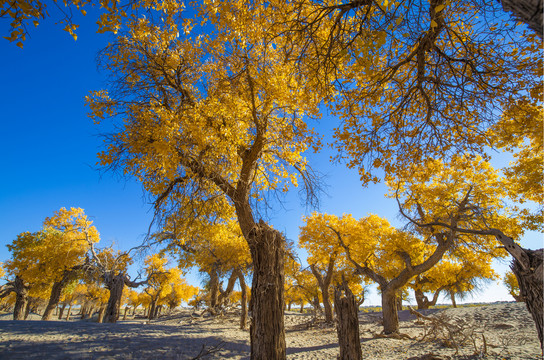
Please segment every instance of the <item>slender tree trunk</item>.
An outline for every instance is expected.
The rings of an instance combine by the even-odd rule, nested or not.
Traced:
[[[58,313],[58,320],[61,320],[63,316],[64,312],[65,308],[66,310],[67,304],[65,303],[61,305],[59,310]],[[44,314],[45,316],[45,311]],[[43,321],[43,318],[42,319]]]
[[[304,305],[306,303],[302,300],[301,299],[300,306],[300,313],[303,313],[304,311]]]
[[[397,307],[397,296],[396,291],[392,290],[382,290],[382,312],[384,327],[384,334],[390,334],[398,332],[399,327]]]
[[[97,322],[99,323],[103,323],[105,313],[106,309],[106,306],[102,305],[101,304],[98,315],[98,319]]]
[[[24,320],[28,320],[27,319],[30,313],[31,307],[31,303],[30,298],[27,302],[26,307],[25,305],[24,316]]]
[[[127,305],[124,310],[123,321],[125,321],[127,316],[128,310],[129,312],[129,308]]]
[[[234,269],[231,273],[231,274],[228,280],[227,287],[223,292],[220,288],[219,291],[220,293],[218,297],[218,304],[219,306],[223,306],[226,304],[229,297],[232,293],[234,289],[234,286],[236,281],[239,277],[239,273],[242,272],[238,269]]]
[[[353,294],[344,280],[342,285],[335,287],[334,298],[335,308],[337,319],[337,331],[340,350],[339,359],[346,360],[362,360],[362,352],[360,342],[359,324],[358,317],[357,303]]]
[[[247,329],[247,319],[248,315],[247,298],[247,288],[244,277],[243,273],[240,271],[238,275],[240,285],[241,289],[241,310],[240,329],[244,330]]]
[[[119,309],[121,302],[122,295],[125,284],[125,278],[123,274],[121,274],[113,277],[108,283],[108,289],[110,293],[107,306],[105,312],[104,321],[107,323],[115,323],[119,316]]]
[[[53,312],[57,306],[60,300],[60,297],[65,286],[67,282],[66,275],[63,279],[53,284],[50,295],[49,300],[41,320],[51,320],[52,316],[53,316]]]
[[[457,308],[456,300],[455,298],[455,294],[454,292],[450,290],[450,296],[452,303],[453,308]]]
[[[13,319],[16,320],[25,320],[25,312],[29,302],[28,295],[28,287],[24,283],[23,279],[16,275],[14,282],[13,281],[14,286],[14,290],[16,294],[16,299],[14,308]]]
[[[542,350],[543,348],[543,318],[544,320],[543,309],[544,306],[543,301],[543,275],[544,271],[543,267],[544,249],[538,250],[525,250],[528,258],[527,264],[524,266],[516,259],[514,259],[511,267],[518,281],[520,291],[520,295],[525,301],[527,308],[531,314],[535,323]]]
[[[72,303],[70,303],[67,313],[66,317],[66,321],[69,321],[70,319],[72,307]]]
[[[403,295],[399,294],[397,296],[397,309],[398,311],[402,311],[402,296]]]
[[[156,300],[152,298],[148,313],[148,319],[150,320],[154,319],[155,314],[156,310]]]
[[[286,350],[284,320],[284,252],[285,241],[279,231],[271,228],[261,220],[250,232],[248,241],[253,261],[253,276],[250,305],[252,315],[250,328],[251,360],[278,360],[286,358]]]
[[[329,289],[332,278],[333,271],[334,269],[335,257],[334,255],[330,257],[328,266],[327,271],[325,277],[322,276],[320,270],[313,264],[310,265],[310,268],[313,274],[316,278],[320,289],[322,294],[323,303],[325,315],[325,321],[329,323],[333,322],[332,304],[329,295]]]
[[[291,311],[292,305],[292,301],[289,301],[287,305],[287,310],[290,311]]]

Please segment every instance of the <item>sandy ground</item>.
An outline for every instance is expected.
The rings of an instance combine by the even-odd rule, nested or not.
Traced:
[[[193,359],[203,350],[216,350],[201,359],[249,359],[249,332],[238,329],[239,319],[235,315],[218,318],[205,317],[193,319],[188,309],[159,319],[147,324],[142,320],[122,321],[116,324],[100,324],[87,321],[11,321],[11,314],[0,315],[0,359]],[[363,358],[368,360],[387,359],[502,359],[542,359],[541,352],[534,324],[523,303],[505,303],[441,310],[429,310],[424,313],[450,323],[449,333],[436,328],[428,320],[421,323],[406,310],[399,313],[401,333],[410,336],[402,339],[378,338],[374,335],[381,333],[380,313],[360,313],[360,330]],[[313,321],[312,315],[287,312],[285,320],[286,326],[287,359],[337,359],[338,345],[335,329]]]

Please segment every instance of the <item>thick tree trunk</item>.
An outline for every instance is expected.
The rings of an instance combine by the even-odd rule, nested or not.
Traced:
[[[414,293],[417,305],[417,309],[420,310],[428,309],[429,307],[429,302],[427,297],[421,290],[417,289],[413,291],[415,292]]]
[[[382,290],[382,311],[384,330],[384,334],[390,334],[398,332],[399,326],[398,320],[397,303],[397,296],[396,291],[387,290],[385,291]]]
[[[511,267],[518,281],[520,291],[520,295],[525,301],[527,308],[532,316],[536,326],[538,335],[541,345],[541,349],[544,349],[543,344],[543,318],[544,320],[543,309],[544,306],[543,301],[543,275],[544,271],[543,266],[544,249],[537,250],[525,250],[528,258],[527,264],[524,266],[515,258]]]
[[[107,323],[115,323],[119,316],[119,307],[120,309],[122,295],[125,284],[125,278],[123,274],[115,276],[108,282],[107,286],[110,293],[107,306],[105,311],[104,320]]]
[[[25,320],[25,312],[28,306],[28,287],[24,285],[23,279],[16,275],[14,282],[13,281],[14,290],[16,294],[16,299],[14,307],[13,320]]]
[[[28,320],[27,319],[30,313],[31,307],[31,303],[30,298],[26,305],[24,312],[24,320]]]
[[[525,23],[541,38],[543,37],[543,0],[501,0],[504,11],[511,11],[517,19]]]
[[[210,301],[209,308],[213,310],[217,307],[218,303],[219,291],[219,278],[216,266],[213,266],[213,267],[209,274],[210,276]]]
[[[154,318],[156,311],[156,300],[152,298],[148,313],[148,319],[150,320],[154,319]]]
[[[358,317],[357,303],[353,294],[345,282],[344,281],[343,285],[336,287],[334,295],[335,297],[335,308],[337,319],[337,331],[340,350],[339,359],[346,360],[362,360],[362,352],[360,342],[359,326]]]
[[[245,281],[244,276],[242,272],[240,272],[238,276],[241,289],[241,312],[240,329],[245,330],[247,327],[248,308],[247,305],[247,287]]]
[[[59,303],[62,292],[67,282],[63,276],[63,279],[53,284],[50,295],[49,300],[41,320],[50,320],[53,315],[53,312]]]
[[[253,276],[250,305],[252,315],[250,328],[251,360],[278,360],[286,358],[286,350],[284,320],[284,250],[285,242],[280,232],[271,228],[261,220],[250,232],[248,241],[253,261]]]
[[[398,294],[400,295],[397,295],[397,309],[398,311],[402,311],[402,295]]]

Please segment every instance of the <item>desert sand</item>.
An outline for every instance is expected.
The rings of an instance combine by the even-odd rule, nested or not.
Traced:
[[[191,359],[208,352],[202,359],[249,359],[249,332],[238,329],[239,319],[235,314],[215,318],[191,316],[192,310],[179,310],[149,323],[142,319],[133,319],[112,324],[101,324],[88,321],[32,321],[40,318],[36,315],[31,315],[31,321],[11,321],[11,314],[0,315],[0,359]],[[419,320],[407,310],[399,312],[401,338],[379,338],[381,313],[359,313],[361,342],[364,359],[372,360],[383,359],[542,359],[541,352],[533,320],[523,303],[501,303],[469,307],[425,310],[424,314],[437,320]],[[329,327],[315,320],[311,314],[300,314],[296,312],[286,312],[285,322],[286,326],[287,359],[336,359],[338,352],[338,344],[334,327]],[[449,323],[447,331],[441,324]]]

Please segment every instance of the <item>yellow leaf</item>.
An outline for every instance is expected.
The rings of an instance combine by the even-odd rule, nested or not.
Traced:
[[[443,4],[441,5],[439,5],[435,7],[435,12],[437,13],[442,11],[445,7],[445,5]]]
[[[431,26],[433,29],[437,27],[438,26],[436,22],[433,20],[431,20]]]
[[[22,49],[23,47],[23,43],[22,42],[18,42],[16,45]]]

